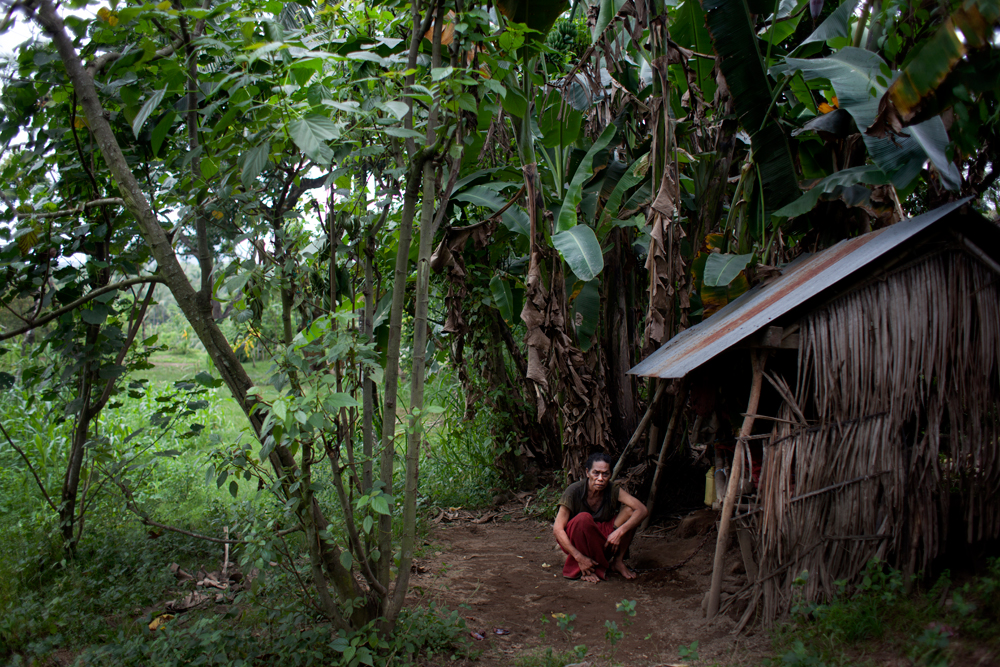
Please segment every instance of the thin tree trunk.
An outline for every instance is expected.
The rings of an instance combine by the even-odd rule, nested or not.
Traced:
[[[255,402],[246,394],[253,382],[245,372],[218,326],[198,308],[196,295],[181,266],[171,244],[129,166],[101,106],[92,77],[86,72],[61,19],[55,11],[51,0],[38,0],[34,16],[52,39],[87,118],[88,126],[125,202],[126,207],[136,220],[141,234],[158,266],[158,270],[219,371],[222,377],[258,434],[263,422],[263,413],[249,414]],[[276,446],[276,457],[278,465],[295,463],[290,456],[285,458]]]
[[[373,479],[374,431],[374,408],[376,400],[376,386],[366,365],[362,371],[362,428],[364,461],[362,465],[363,489],[367,492],[371,490]],[[377,232],[387,219],[389,208],[388,203],[383,209],[380,219],[369,232],[363,255],[365,278],[363,291],[365,304],[362,326],[362,337],[365,342],[372,343],[374,331],[374,312],[376,296],[373,273],[373,258]]]
[[[59,516],[63,542],[63,548],[67,558],[71,559],[75,557],[77,542],[74,529],[77,497],[81,470],[93,415],[88,405],[94,382],[87,363],[85,367],[81,396],[84,400],[74,426],[70,452],[63,484],[59,509]]]
[[[436,228],[435,219],[435,163],[426,160],[423,164],[423,186],[417,266],[417,275],[413,329],[409,427],[407,436],[405,481],[399,565],[392,603],[386,612],[386,629],[392,629],[405,601],[416,536],[416,507],[422,420],[428,321],[430,261]],[[432,68],[441,66],[441,40],[444,18],[443,1],[437,2],[432,44]],[[428,113],[425,143],[430,146],[436,142],[440,109],[436,106]]]
[[[387,358],[384,375],[380,472],[380,480],[383,493],[392,494],[393,488],[396,417],[403,307],[408,274],[408,260],[412,237],[412,227],[422,180],[424,162],[433,157],[436,147],[417,149],[412,139],[407,139],[406,143],[410,161],[405,187],[398,237],[397,253],[394,271],[393,290],[387,347]],[[392,533],[392,516],[380,515],[378,526],[378,559],[377,578],[386,586],[390,580]],[[426,30],[421,19],[421,1],[415,0],[411,3],[411,30],[407,69],[414,71],[421,41]],[[406,102],[410,108],[404,118],[404,127],[413,130],[412,98],[406,97]],[[412,86],[415,80],[411,73],[406,79],[407,86]],[[391,600],[386,595],[382,608],[388,608]],[[429,20],[433,12],[428,11]]]
[[[126,207],[136,220],[140,232],[158,266],[158,270],[232,395],[246,415],[257,436],[261,437],[265,412],[253,410],[257,402],[247,393],[254,383],[245,371],[228,341],[211,316],[210,301],[206,308],[187,278],[171,244],[129,166],[101,106],[93,79],[85,70],[61,19],[56,12],[51,0],[40,0],[32,7],[25,7],[52,39],[86,116],[88,126],[119,190]],[[357,592],[351,573],[338,562],[339,550],[331,548],[322,553],[324,563],[345,599],[353,598]],[[295,458],[285,446],[277,442],[269,457],[278,476],[294,475],[298,472]],[[325,526],[328,522],[321,515],[318,524]],[[314,512],[319,512],[318,507],[312,502]]]

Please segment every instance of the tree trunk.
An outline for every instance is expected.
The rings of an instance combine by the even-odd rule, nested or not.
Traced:
[[[68,560],[75,557],[77,542],[79,536],[75,534],[76,508],[80,476],[93,415],[90,406],[90,397],[93,387],[93,377],[89,370],[90,363],[86,363],[82,375],[82,404],[74,425],[72,441],[61,493],[61,501],[59,505],[59,516],[64,552]],[[97,329],[96,325],[88,328]]]
[[[632,254],[628,236],[625,230],[619,228],[612,231],[612,248],[605,257],[605,269],[603,273],[605,286],[605,296],[603,349],[607,370],[606,374],[611,417],[611,433],[617,445],[616,450],[620,452],[636,429],[637,417],[635,389],[637,379],[627,374],[633,365],[633,346],[629,331],[630,313],[627,306],[627,280],[632,273],[627,266],[630,262],[628,256]]]

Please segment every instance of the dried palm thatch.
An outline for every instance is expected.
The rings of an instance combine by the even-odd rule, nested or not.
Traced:
[[[960,498],[968,542],[1000,536],[1000,291],[998,275],[960,250],[943,250],[848,294],[806,316],[801,323],[798,382],[794,393],[779,377],[771,380],[784,399],[763,463],[760,484],[761,512],[755,516],[760,569],[748,615],[759,607],[764,623],[772,622],[790,609],[793,581],[804,569],[809,573],[802,593],[808,601],[831,597],[837,580],[853,581],[871,558],[883,558],[913,574],[938,554],[948,532],[949,503]]]

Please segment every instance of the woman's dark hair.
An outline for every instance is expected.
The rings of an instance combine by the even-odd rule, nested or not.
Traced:
[[[600,461],[606,463],[610,466],[613,466],[613,459],[608,455],[602,452],[595,452],[587,460],[585,466],[585,470],[589,472],[595,463]]]

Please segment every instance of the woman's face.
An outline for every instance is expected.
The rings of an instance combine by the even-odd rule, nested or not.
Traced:
[[[611,469],[609,464],[604,461],[596,461],[587,472],[588,486],[589,490],[596,491],[603,491],[610,480],[611,474]]]

